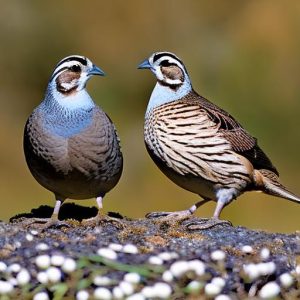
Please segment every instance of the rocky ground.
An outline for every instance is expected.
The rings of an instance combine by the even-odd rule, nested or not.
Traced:
[[[35,210],[30,214],[14,217],[10,223],[0,223],[0,299],[32,299],[37,300],[56,299],[127,299],[132,300],[155,299],[215,299],[219,300],[234,299],[300,299],[300,233],[290,234],[273,234],[261,231],[256,231],[241,227],[220,226],[200,231],[188,231],[184,223],[169,223],[145,219],[133,220],[114,214],[124,224],[123,228],[109,222],[93,227],[82,226],[81,219],[95,215],[97,210],[66,203],[61,210],[60,219],[67,219],[69,227],[51,228],[44,229],[36,224],[26,226],[24,221],[31,217],[48,217],[53,209],[45,206]]]

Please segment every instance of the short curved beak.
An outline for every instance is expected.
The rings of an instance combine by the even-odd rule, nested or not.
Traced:
[[[98,67],[94,65],[93,65],[92,69],[88,72],[88,75],[92,75],[105,76],[106,74]]]
[[[148,59],[144,60],[140,65],[139,63],[138,69],[151,69],[152,68],[150,64]]]

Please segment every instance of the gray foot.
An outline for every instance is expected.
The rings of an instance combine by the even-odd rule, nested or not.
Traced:
[[[44,230],[50,228],[54,228],[71,227],[71,226],[68,222],[64,221],[61,221],[56,218],[31,218],[27,219],[27,218],[23,220],[20,223],[25,226],[31,227],[31,226],[38,229],[42,229]]]
[[[213,218],[208,218],[202,219],[198,221],[193,221],[186,224],[184,225],[188,228],[187,229],[192,231],[195,230],[202,230],[212,228],[216,226],[232,226],[232,223],[229,221],[225,220],[221,220],[217,218],[211,217]]]
[[[156,219],[160,221],[179,221],[184,220],[190,217],[192,214],[190,210],[182,210],[184,211],[170,212],[153,212],[146,214],[146,216],[145,217],[149,219]]]
[[[120,220],[115,218],[109,217],[109,216],[98,213],[96,216],[88,219],[82,220],[81,224],[84,226],[94,227],[98,226],[102,226],[107,224],[109,223],[119,229],[124,229],[126,226],[123,221]]]

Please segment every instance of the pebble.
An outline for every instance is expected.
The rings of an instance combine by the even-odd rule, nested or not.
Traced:
[[[7,266],[4,262],[0,261],[0,272],[5,272],[7,270]]]
[[[109,277],[105,276],[102,276],[98,275],[94,277],[93,282],[95,285],[100,286],[107,286],[111,284],[112,282],[112,281]]]
[[[206,295],[211,297],[213,296],[217,296],[222,291],[222,287],[219,286],[212,283],[207,283],[205,286],[204,291]]]
[[[62,276],[61,270],[56,267],[49,267],[46,271],[47,276],[49,281],[53,283],[56,283],[60,281]]]
[[[11,293],[13,290],[13,285],[9,282],[2,280],[0,280],[0,295],[5,295]]]
[[[17,273],[21,270],[21,266],[19,264],[15,263],[11,264],[9,267],[8,265],[7,272],[12,273]]]
[[[126,300],[144,300],[146,299],[144,295],[140,293],[135,293],[137,294],[134,294],[126,298]]]
[[[107,248],[102,248],[98,249],[97,253],[98,255],[111,260],[116,260],[117,258],[117,254],[114,250]]]
[[[120,244],[114,243],[110,243],[108,247],[112,250],[119,252],[121,252],[123,248],[124,247]]]
[[[149,263],[155,265],[162,265],[163,263],[163,259],[158,256],[150,256],[148,260]]]
[[[21,271],[17,274],[16,278],[18,285],[23,286],[29,283],[31,277],[29,273],[26,269],[21,269]]]
[[[64,256],[60,255],[52,255],[50,259],[50,261],[51,265],[56,266],[62,266],[64,262],[65,258]]]
[[[241,249],[244,253],[249,254],[253,253],[253,250],[252,246],[249,245],[245,245],[241,247],[243,248]]]
[[[139,274],[135,273],[128,273],[124,275],[124,281],[128,282],[132,284],[136,284],[140,282],[141,280],[141,276]]]
[[[97,299],[108,300],[112,299],[112,295],[109,289],[101,287],[99,287],[94,290],[94,298]]]
[[[63,266],[62,264],[62,269],[64,272],[69,274],[70,273],[74,272],[76,269],[77,265],[75,260],[71,258],[66,258],[64,261]]]
[[[36,250],[39,251],[45,251],[49,249],[49,246],[45,243],[40,243],[36,245]]]
[[[76,300],[88,300],[89,298],[89,293],[85,290],[81,290],[77,292],[76,296]]]
[[[215,261],[223,261],[226,257],[226,255],[224,251],[220,250],[216,250],[212,252],[211,255],[211,259]]]
[[[288,288],[294,283],[294,279],[290,273],[284,273],[282,274],[281,274],[279,278],[280,282],[283,287]]]
[[[170,297],[171,293],[172,295],[172,290],[170,286],[166,283],[162,282],[159,282],[154,284],[154,288],[153,286],[156,296],[156,297],[165,299]]]
[[[263,248],[260,252],[260,256],[262,260],[266,260],[269,259],[270,255],[270,250],[267,248]]]
[[[279,295],[280,291],[280,289],[279,285],[275,282],[269,282],[263,286],[259,292],[259,296],[264,299],[268,299],[273,298]]]
[[[137,254],[138,252],[138,248],[134,245],[130,244],[126,244],[126,246],[125,244],[122,250],[124,253],[133,254]]]
[[[41,292],[37,293],[35,296],[34,294],[33,300],[49,300],[49,297],[47,293],[45,292]]]
[[[113,297],[115,299],[122,299],[124,298],[124,294],[121,288],[117,286],[115,287],[114,287],[112,291]]]
[[[37,279],[40,283],[45,284],[49,283],[48,282],[48,276],[46,272],[44,271],[40,272],[37,274]]]
[[[27,235],[26,233],[26,237],[25,237],[27,241],[33,241],[34,238],[33,235],[28,233]]]
[[[37,257],[36,256],[35,262],[38,268],[39,267],[41,269],[47,269],[50,265],[50,259],[49,255],[41,255]]]
[[[134,288],[132,284],[128,282],[124,281],[121,281],[119,284],[119,286],[123,293],[127,296],[131,295],[132,293],[133,295],[134,289]]]
[[[163,281],[169,282],[173,281],[174,277],[171,271],[167,270],[162,274],[162,277]]]

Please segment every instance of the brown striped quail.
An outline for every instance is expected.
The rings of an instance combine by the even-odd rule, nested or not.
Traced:
[[[68,198],[77,199],[96,198],[99,209],[98,215],[94,218],[85,220],[86,224],[97,223],[105,217],[101,215],[102,201],[104,195],[112,189],[118,182],[122,172],[123,160],[115,127],[110,119],[102,109],[94,103],[86,90],[86,82],[94,75],[104,76],[103,71],[92,63],[87,57],[73,55],[65,58],[58,63],[50,79],[43,101],[32,113],[28,119],[24,131],[24,151],[27,164],[34,178],[44,187],[55,194],[56,203],[51,219],[41,221],[47,221],[47,225],[59,224],[58,216],[61,204]]]
[[[299,203],[300,199],[280,183],[278,179],[278,172],[269,159],[257,144],[257,140],[253,137],[228,113],[206,99],[193,90],[189,76],[183,63],[175,54],[168,52],[156,52],[139,65],[139,69],[150,69],[158,79],[150,98],[145,116],[144,134],[146,147],[151,157],[162,172],[170,179],[182,188],[200,195],[203,199],[187,210],[171,213],[167,212],[147,214],[149,218],[158,217],[171,220],[186,218],[194,213],[198,207],[208,201],[213,200],[217,202],[213,217],[205,223],[188,223],[188,229],[202,229],[224,223],[219,218],[222,209],[243,193],[247,191],[261,191],[267,194],[287,199]]]

